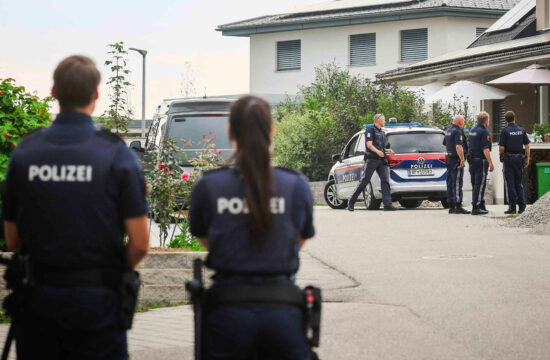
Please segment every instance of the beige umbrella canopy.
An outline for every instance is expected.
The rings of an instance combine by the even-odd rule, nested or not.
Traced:
[[[533,64],[526,68],[510,74],[504,76],[488,82],[487,84],[497,85],[518,84],[548,85],[550,85],[550,70],[543,66],[538,64]]]

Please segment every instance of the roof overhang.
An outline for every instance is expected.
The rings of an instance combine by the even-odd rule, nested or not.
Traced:
[[[471,8],[449,7],[445,6],[440,7],[403,10],[395,10],[397,11],[357,15],[353,16],[336,14],[327,20],[309,19],[305,18],[298,21],[281,22],[272,24],[252,25],[244,25],[240,26],[236,23],[221,25],[215,31],[221,31],[223,36],[233,36],[246,37],[257,34],[324,28],[355,25],[418,19],[449,16],[456,17],[485,18],[499,18],[507,11],[500,9],[485,9]]]
[[[443,82],[454,82],[460,80],[482,80],[495,77],[526,66],[535,62],[546,64],[550,63],[550,36],[546,35],[538,37],[541,41],[522,45],[522,41],[512,41],[501,43],[501,47],[491,52],[491,45],[470,49],[457,53],[455,58],[449,59],[448,54],[443,62],[436,58],[405,68],[401,68],[376,75],[378,80],[396,82],[401,85],[425,85],[436,81]],[[506,43],[517,44],[518,46],[505,47]],[[486,48],[487,52],[482,51]]]

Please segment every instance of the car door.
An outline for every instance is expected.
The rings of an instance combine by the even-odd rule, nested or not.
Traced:
[[[344,150],[343,155],[343,159],[335,170],[335,180],[339,198],[345,198],[349,197],[357,185],[360,177],[363,164],[364,153],[357,154],[358,145],[362,142],[364,143],[364,134],[357,134],[349,141]]]

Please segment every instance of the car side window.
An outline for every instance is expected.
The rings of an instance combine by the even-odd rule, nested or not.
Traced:
[[[366,145],[364,135],[365,134],[361,134],[357,143],[356,152],[357,155],[366,153]]]
[[[355,156],[355,150],[357,142],[358,136],[355,136],[348,144],[347,148],[346,146],[345,158],[349,158]]]

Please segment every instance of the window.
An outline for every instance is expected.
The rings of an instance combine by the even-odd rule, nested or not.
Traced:
[[[348,144],[347,148],[346,146],[345,158],[349,158],[355,156],[355,151],[357,140],[358,140],[358,136],[355,136]]]
[[[291,41],[285,41],[277,42],[277,71],[300,70],[301,68],[301,40],[293,40]]]
[[[428,59],[428,46],[427,41],[428,35],[428,31],[427,27],[422,29],[406,30],[401,31],[401,62],[416,62]]]
[[[476,27],[476,38],[477,38],[483,34],[487,29],[487,28],[480,27]]]
[[[367,34],[359,34],[350,36],[350,66],[376,65],[376,33],[369,33]]]
[[[394,152],[398,154],[419,153],[441,153],[445,152],[445,148],[443,146],[444,134],[438,133],[407,133],[405,134],[392,134],[388,135],[388,142]]]
[[[356,154],[365,154],[366,152],[366,143],[365,141],[364,134],[361,134],[359,139],[358,142],[356,150]]]

